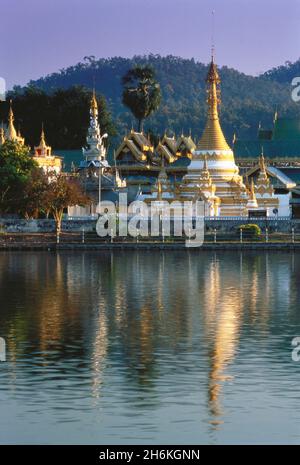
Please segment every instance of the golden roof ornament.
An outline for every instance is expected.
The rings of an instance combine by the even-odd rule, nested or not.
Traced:
[[[274,191],[273,186],[272,186],[268,175],[267,172],[264,155],[262,147],[262,152],[260,156],[259,162],[259,166],[260,170],[256,183],[257,190],[256,188],[257,193],[262,194],[266,194],[273,195]]]
[[[265,160],[264,155],[263,148],[262,146],[262,150],[259,161],[260,172],[260,176],[262,176],[265,178],[263,179],[268,179],[268,176],[266,170]]]
[[[250,185],[250,199],[252,200],[256,200],[255,191],[254,180],[252,177]]]
[[[252,177],[251,181],[250,186],[249,198],[247,204],[247,209],[249,209],[249,210],[258,208],[257,197],[256,199],[255,189],[254,180]]]
[[[52,152],[52,148],[51,147],[47,145],[45,135],[44,129],[44,125],[42,123],[42,126],[40,138],[40,142],[38,146],[34,147],[34,156],[37,157],[44,157],[51,156]]]
[[[42,123],[42,127],[40,139],[40,143],[39,147],[45,149],[47,146],[45,138],[44,127]]]

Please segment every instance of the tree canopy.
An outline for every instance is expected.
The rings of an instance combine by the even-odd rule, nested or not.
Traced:
[[[30,177],[32,172],[37,166],[31,156],[29,147],[20,145],[18,143],[7,141],[0,148],[0,213],[8,213],[17,212],[22,201],[24,191],[26,184]]]

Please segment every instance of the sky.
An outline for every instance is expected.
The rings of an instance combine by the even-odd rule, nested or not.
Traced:
[[[117,56],[130,57],[136,54],[146,54],[151,53],[165,55],[171,54],[207,63],[210,57],[210,52],[213,34],[216,52],[216,60],[219,65],[226,65],[248,74],[256,75],[288,60],[295,61],[300,57],[300,0],[0,0],[0,76],[6,80],[7,89],[16,84],[24,85],[29,81],[77,63],[86,56],[93,55],[97,58]],[[212,11],[215,11],[213,22]]]

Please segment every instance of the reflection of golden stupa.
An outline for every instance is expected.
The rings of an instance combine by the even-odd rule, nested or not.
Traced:
[[[226,275],[222,271],[220,262],[216,260],[210,263],[205,282],[203,307],[204,327],[205,335],[209,349],[208,402],[213,424],[218,425],[222,423],[222,417],[223,413],[222,402],[223,401],[222,390],[225,382],[233,378],[229,377],[228,370],[230,364],[234,359],[239,339],[239,330],[241,323],[241,310],[243,307],[243,294],[242,289],[231,287],[231,281],[238,279],[240,271],[238,266],[235,273]],[[224,296],[224,289],[228,290]]]
[[[247,214],[246,206],[248,197],[247,190],[239,173],[238,167],[235,163],[233,151],[231,150],[226,141],[220,125],[218,110],[218,106],[220,102],[220,89],[219,91],[220,78],[212,56],[206,81],[207,83],[207,101],[208,107],[206,127],[195,151],[193,154],[191,163],[188,167],[188,174],[184,176],[181,188],[182,194],[182,199],[194,200],[197,195],[201,198],[201,193],[200,180],[203,175],[204,163],[206,171],[208,169],[214,189],[214,196],[219,199],[220,206],[211,209],[211,214],[223,216],[239,216]]]

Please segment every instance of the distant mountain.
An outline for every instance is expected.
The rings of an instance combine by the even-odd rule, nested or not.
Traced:
[[[148,64],[154,68],[162,90],[162,102],[159,111],[145,122],[145,131],[151,130],[153,133],[163,135],[165,129],[178,133],[191,131],[195,139],[199,138],[204,127],[206,116],[206,104],[205,79],[207,71],[207,66],[192,59],[185,59],[173,56],[162,57],[158,55],[136,56],[131,59],[118,57],[97,60],[93,57],[85,57],[83,62],[34,81],[30,81],[28,86],[42,89],[51,94],[57,88],[68,88],[74,85],[81,85],[88,88],[92,87],[95,80],[96,91],[103,95],[106,99],[120,138],[136,123],[128,109],[123,106],[121,100],[121,78],[130,68],[137,64]],[[249,76],[224,66],[220,69],[222,97],[221,112],[222,125],[230,143],[234,132],[241,138],[251,138],[256,136],[259,122],[264,126],[271,126],[276,106],[280,115],[293,116],[300,115],[300,107],[291,100],[290,93],[291,74],[298,68],[300,73],[300,62],[277,68],[257,77]],[[19,93],[23,89],[15,87],[14,92]]]

